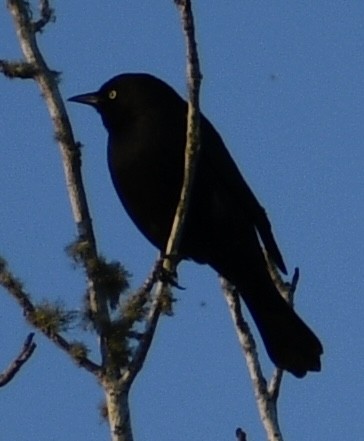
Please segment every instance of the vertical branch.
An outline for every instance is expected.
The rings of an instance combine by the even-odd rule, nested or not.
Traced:
[[[184,178],[180,197],[166,249],[166,256],[178,256],[178,251],[188,207],[198,156],[200,144],[199,91],[202,77],[200,71],[194,28],[194,22],[190,0],[174,0],[180,12],[184,32],[186,41],[187,55],[187,68],[188,98],[187,132],[185,153]],[[175,268],[171,259],[166,259],[166,269],[174,272]]]
[[[133,441],[133,439],[129,409],[128,394],[129,389],[113,381],[109,382],[107,381],[103,383],[105,392],[108,417],[112,441]]]

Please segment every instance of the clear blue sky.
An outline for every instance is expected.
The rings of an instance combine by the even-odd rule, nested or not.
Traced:
[[[194,3],[201,64],[204,77],[201,96],[202,110],[218,128],[247,179],[268,212],[290,272],[299,265],[301,272],[296,304],[299,312],[321,337],[325,347],[322,372],[300,380],[285,376],[279,405],[282,430],[287,440],[360,440],[364,431],[363,404],[364,343],[363,236],[364,193],[364,3],[335,1],[294,2],[279,1]],[[249,378],[215,274],[207,268],[185,262],[180,269],[180,283],[188,289],[178,292],[174,318],[162,318],[149,359],[132,389],[131,406],[135,440],[233,440],[236,426],[244,427],[251,441],[266,439],[259,420]],[[78,308],[85,288],[81,272],[74,270],[63,250],[75,235],[58,148],[54,140],[49,117],[36,85],[30,81],[10,81],[0,76],[1,213],[0,230],[0,251],[35,300],[61,298],[72,308]],[[115,74],[130,71],[145,71],[158,75],[185,95],[185,50],[179,17],[172,1],[55,2],[57,21],[40,37],[40,45],[51,68],[62,72],[61,87],[64,97],[93,90]],[[36,334],[37,351],[15,380],[0,392],[0,416],[1,438],[5,440],[69,441],[109,439],[108,426],[100,422],[97,407],[103,397],[91,374],[77,368],[42,336]],[[100,250],[110,258],[121,260],[133,274],[133,288],[141,285],[157,254],[129,221],[112,189],[105,160],[106,133],[97,114],[89,109],[67,103],[77,140],[83,142],[83,170]],[[18,307],[5,291],[0,292],[0,370],[16,354],[29,330]],[[4,1],[0,7],[0,58],[18,59],[21,53]],[[265,359],[266,373],[273,369]]]

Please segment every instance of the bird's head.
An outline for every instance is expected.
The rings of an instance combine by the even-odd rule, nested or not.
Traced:
[[[119,130],[137,116],[143,112],[154,108],[161,105],[164,97],[175,97],[175,92],[165,83],[161,80],[149,74],[139,73],[126,73],[114,77],[101,86],[101,88],[97,91],[74,96],[68,99],[68,101],[89,105],[95,108],[101,115],[105,127],[109,130]]]

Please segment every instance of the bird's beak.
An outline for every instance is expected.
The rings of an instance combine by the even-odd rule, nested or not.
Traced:
[[[93,93],[88,93],[74,96],[68,99],[68,101],[75,102],[92,106],[93,107],[98,107],[98,106],[101,102],[100,96],[98,92],[91,92]]]

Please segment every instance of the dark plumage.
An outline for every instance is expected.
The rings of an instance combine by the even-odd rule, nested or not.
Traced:
[[[320,341],[280,295],[270,277],[260,243],[259,237],[270,257],[281,271],[286,273],[285,265],[272,233],[270,224],[266,214],[240,173],[218,133],[209,121],[201,114],[201,147],[189,209],[180,248],[181,256],[210,266],[238,288],[259,330],[269,355],[275,365],[285,369],[300,378],[308,371],[320,371],[320,356],[323,351]],[[186,125],[187,103],[167,84],[151,75],[131,73],[116,76],[102,86],[98,92],[75,96],[69,100],[91,105],[98,111],[109,134],[108,147],[108,161],[111,177],[116,191],[128,214],[142,233],[160,250],[165,249],[179,197],[183,178],[184,152],[186,137]]]

